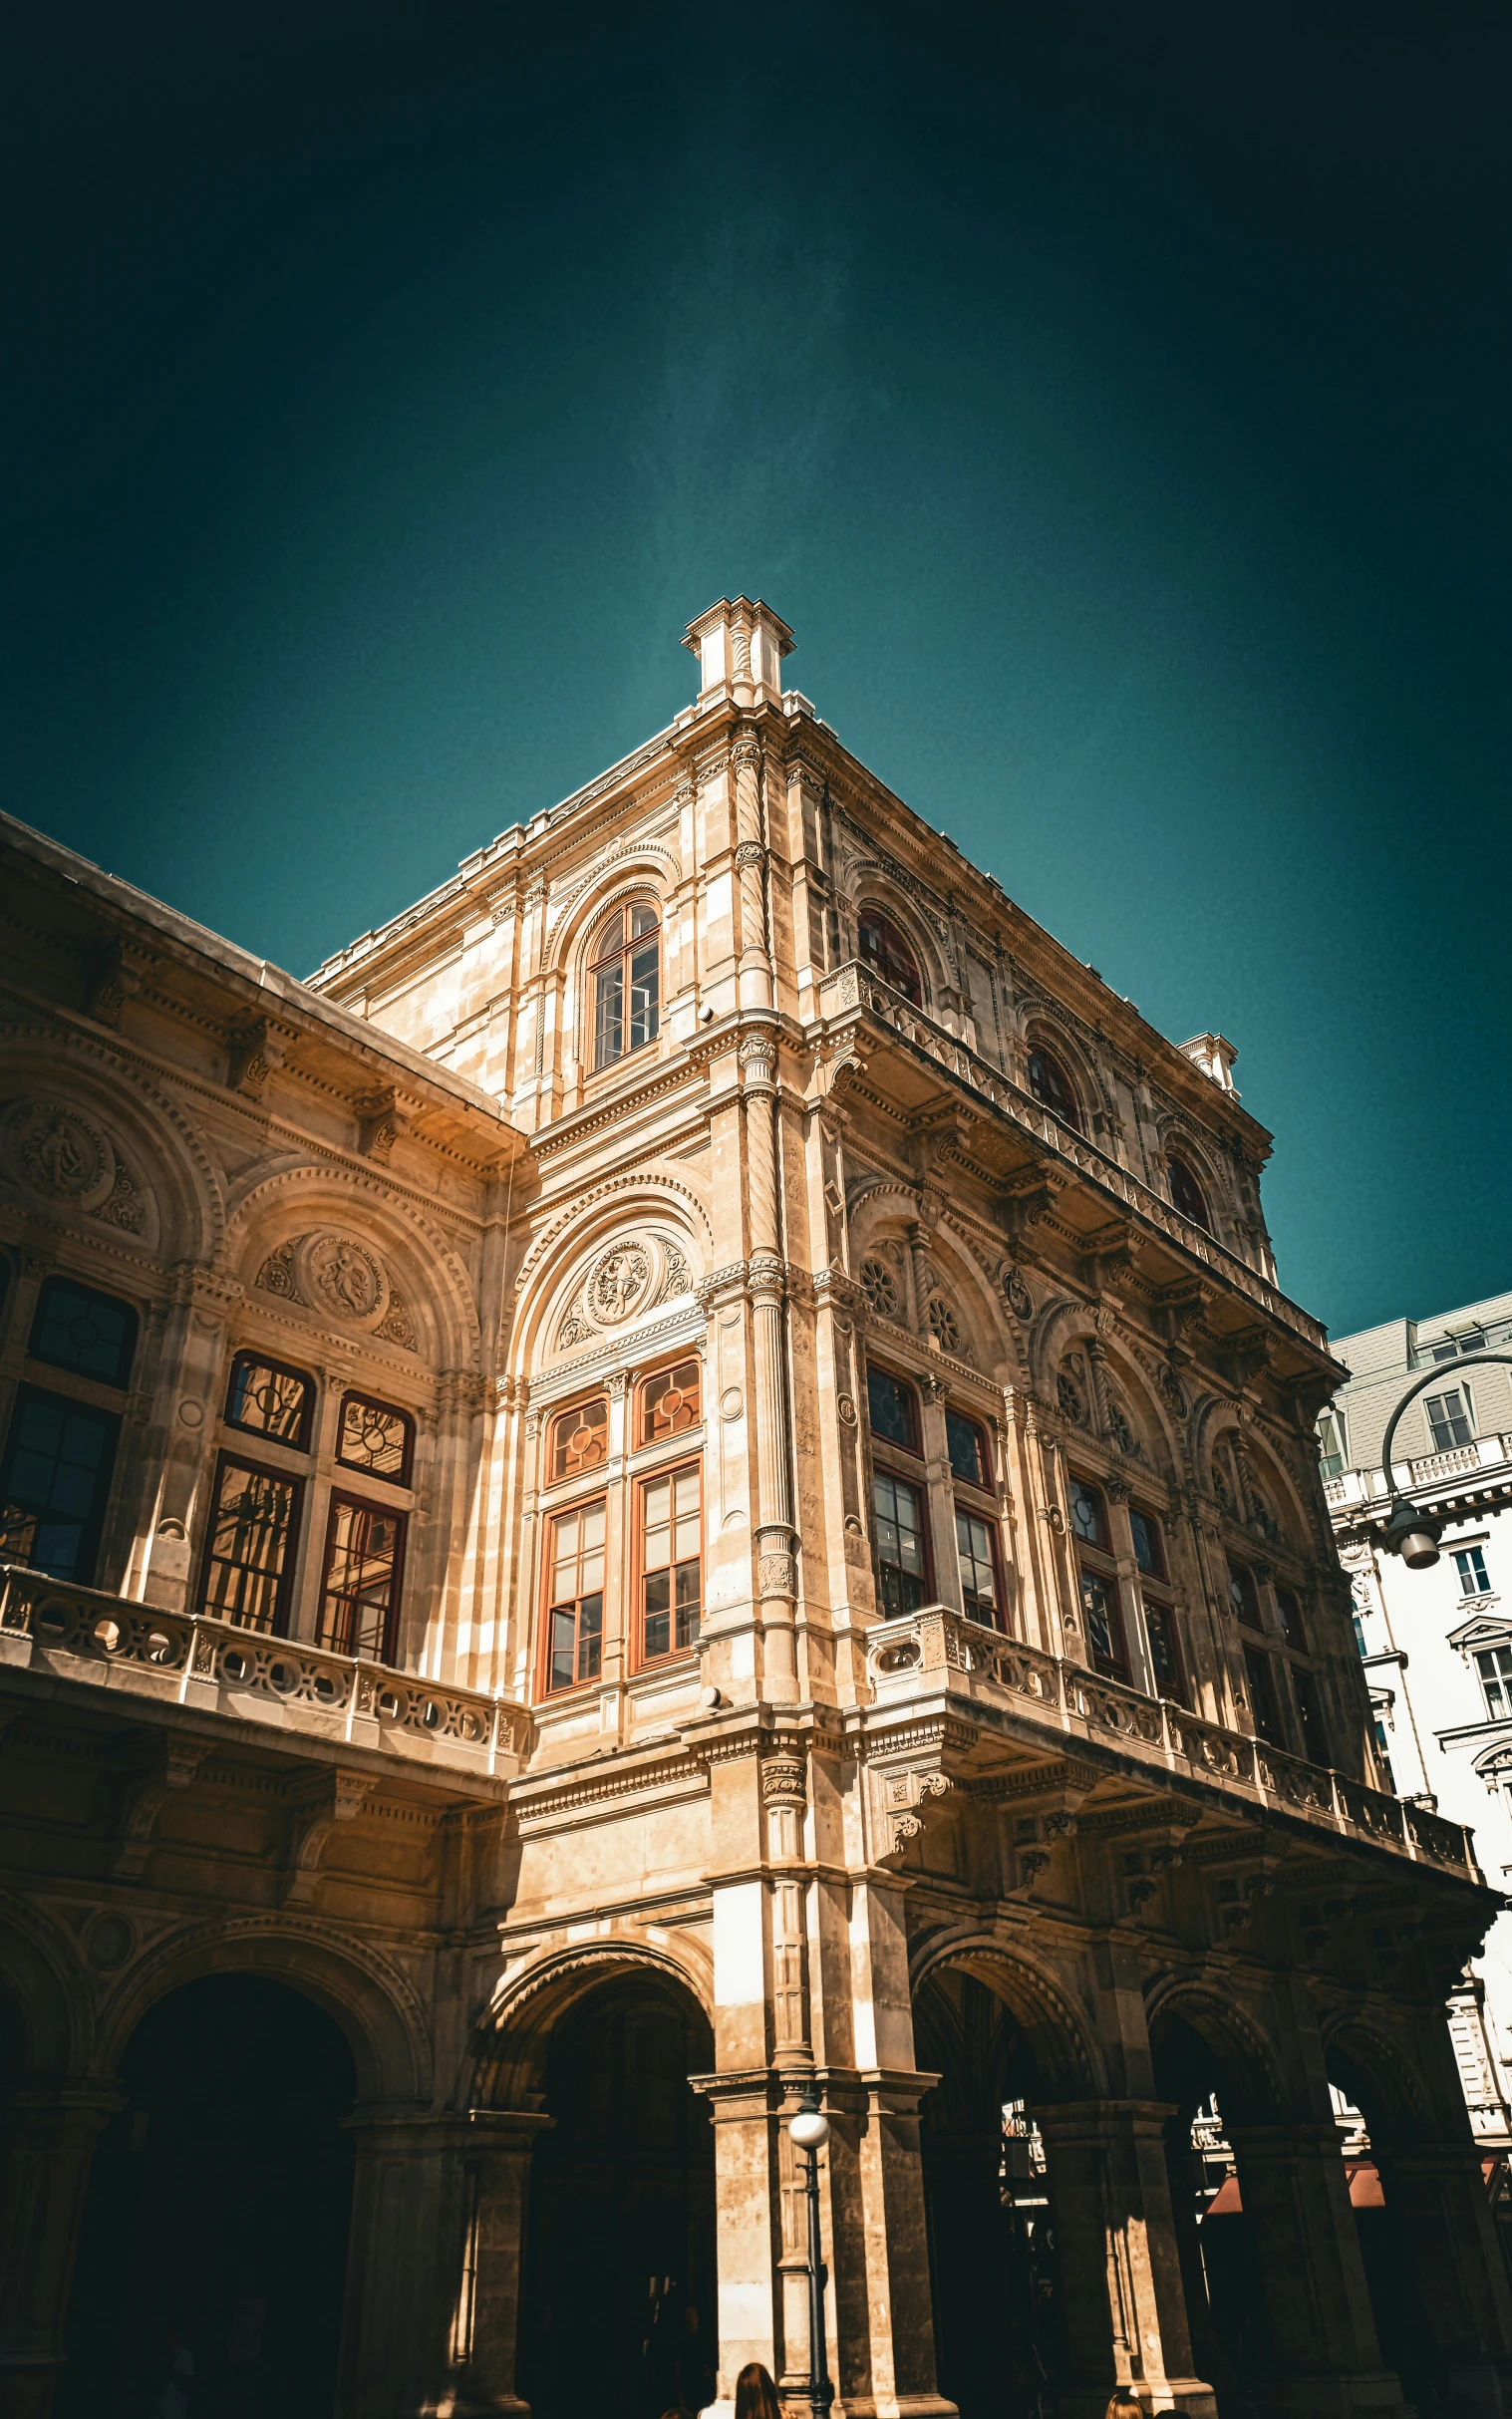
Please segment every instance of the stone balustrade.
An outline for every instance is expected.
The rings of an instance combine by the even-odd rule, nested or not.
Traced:
[[[1479,1472],[1504,1472],[1512,1462],[1512,1435],[1491,1434],[1464,1445],[1395,1464],[1399,1477],[1404,1468],[1409,1493],[1435,1489],[1444,1479],[1466,1477]],[[1350,1469],[1325,1480],[1325,1497],[1330,1506],[1336,1508],[1376,1501],[1384,1503],[1388,1494],[1383,1473],[1379,1468]]]
[[[959,1079],[1021,1129],[1185,1252],[1210,1268],[1221,1280],[1318,1350],[1327,1351],[1327,1331],[1264,1277],[1106,1153],[1053,1115],[1031,1093],[881,980],[859,961],[848,961],[819,983],[817,1001],[820,1017],[828,1021],[857,1011],[886,1027]]]
[[[506,1778],[518,1771],[528,1744],[531,1720],[525,1708],[501,1696],[435,1682],[380,1664],[203,1616],[173,1613],[55,1580],[31,1568],[0,1564],[0,1663],[265,1725],[277,1731],[354,1744],[421,1764]]]
[[[1246,1800],[1455,1871],[1479,1882],[1470,1833],[1462,1826],[1332,1771],[1321,1770],[1254,1737],[1210,1723],[1169,1700],[1157,1699],[993,1631],[937,1604],[877,1625],[868,1641],[868,1667],[879,1708],[943,1687],[1030,1713],[1062,1734],[1116,1748],[1157,1769],[1236,1793]]]

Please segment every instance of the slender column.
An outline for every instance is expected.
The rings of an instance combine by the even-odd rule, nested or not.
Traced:
[[[763,842],[760,791],[761,747],[753,733],[744,729],[730,750],[734,777],[737,837],[735,863],[739,885],[740,913],[739,1001],[742,1008],[771,1008],[774,999],[766,911],[766,850]]]
[[[1512,2407],[1512,2299],[1481,2173],[1480,2155],[1472,2143],[1376,2148],[1385,2199],[1394,2216],[1416,2280],[1420,2305],[1433,2338],[1452,2410],[1466,2419],[1500,2419],[1505,2407]]]
[[[1275,2410],[1289,2419],[1323,2419],[1323,2415],[1362,2412],[1400,2414],[1404,2409],[1398,2378],[1382,2364],[1337,2128],[1330,2118],[1267,2126],[1230,2125],[1245,2213],[1250,2221],[1276,2365],[1270,2389]]]
[[[121,2100],[109,2086],[93,2079],[14,2086],[0,2101],[0,2405],[8,2419],[47,2419],[64,2354],[65,2331],[76,2257],[95,2142]]]
[[[756,1592],[761,1603],[764,1690],[769,1702],[794,1701],[796,1690],[792,1630],[795,1591],[785,1341],[785,1271],[781,1255],[777,1189],[776,1045],[766,1034],[756,1034],[741,1045],[746,1120],[747,1207],[751,1245],[749,1276],[752,1303],[757,1459]]]
[[[1181,2412],[1191,2419],[1218,2419],[1212,2386],[1194,2375],[1187,2315],[1164,2151],[1164,2125],[1172,2112],[1168,2103],[1127,2100],[1056,2105],[1037,2111],[1046,2146],[1060,2268],[1064,2334],[1070,2366],[1058,2403],[1061,2419],[1100,2419],[1113,2385],[1126,2386],[1153,2410]]]

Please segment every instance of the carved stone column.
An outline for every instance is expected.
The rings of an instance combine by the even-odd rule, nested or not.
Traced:
[[[1217,2407],[1211,2385],[1194,2375],[1178,2246],[1171,2209],[1163,2130],[1172,2109],[1165,2103],[1128,2100],[1056,2105],[1039,2110],[1055,2212],[1068,2368],[1058,2405],[1062,2419],[1100,2419],[1114,2384],[1127,2387],[1154,2410],[1173,2410],[1197,2419],[1216,2419]]]
[[[1336,2124],[1330,2118],[1279,2125],[1230,2125],[1244,2210],[1250,2222],[1276,2366],[1269,2388],[1274,2409],[1288,2419],[1361,2412],[1400,2414],[1405,2408],[1395,2373],[1383,2368]]]
[[[793,1701],[797,1688],[791,1625],[795,1592],[785,1333],[785,1270],[779,1244],[775,1041],[760,1033],[741,1045],[746,1126],[747,1211],[752,1248],[748,1268],[753,1327],[757,1492],[756,1593],[761,1605],[763,1675],[768,1701]]]
[[[78,2243],[95,2142],[120,2100],[110,2085],[91,2078],[14,2085],[0,2099],[0,2407],[9,2419],[47,2419],[64,2356],[65,2331]]]
[[[1481,2172],[1480,2154],[1472,2142],[1375,2148],[1385,2199],[1396,2220],[1453,2411],[1471,2419],[1497,2419],[1512,2403],[1512,2298]]]
[[[743,729],[731,750],[737,835],[735,862],[740,898],[741,924],[737,995],[743,1009],[770,1009],[774,996],[766,904],[766,850],[763,837],[760,788],[761,749],[754,733]]]

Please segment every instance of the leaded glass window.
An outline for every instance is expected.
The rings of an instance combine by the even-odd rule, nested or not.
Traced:
[[[393,1663],[406,1522],[402,1516],[383,1507],[342,1496],[332,1496],[317,1643],[337,1653]]]
[[[32,1358],[115,1386],[127,1385],[138,1332],[137,1313],[127,1304],[62,1277],[48,1278],[40,1292],[28,1349]]]
[[[200,1607],[207,1614],[265,1633],[284,1634],[302,1482],[283,1474],[259,1469],[225,1456],[217,1470]]]
[[[904,1381],[881,1369],[869,1367],[867,1380],[869,1420],[873,1435],[916,1454],[919,1449],[919,1433],[917,1399],[914,1389]]]
[[[313,1382],[301,1372],[263,1360],[252,1353],[239,1353],[232,1362],[225,1416],[228,1424],[302,1449],[307,1445],[314,1392]]]
[[[649,1377],[640,1388],[640,1443],[647,1444],[682,1433],[699,1424],[701,1417],[701,1363],[696,1356]]]
[[[394,1406],[350,1393],[343,1403],[338,1458],[345,1466],[366,1470],[400,1485],[409,1481],[413,1426],[409,1415]]]

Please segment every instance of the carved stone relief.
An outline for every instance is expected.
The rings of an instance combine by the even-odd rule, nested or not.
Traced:
[[[128,1233],[142,1234],[148,1222],[148,1203],[105,1129],[78,1106],[34,1098],[10,1103],[0,1121],[0,1149],[7,1171],[29,1191],[98,1218]]]
[[[408,1301],[395,1287],[386,1265],[372,1248],[340,1230],[323,1229],[279,1245],[263,1261],[255,1281],[256,1289],[315,1311],[325,1317],[411,1351],[419,1349]]]
[[[660,1304],[692,1290],[692,1277],[685,1254],[678,1244],[654,1235],[634,1234],[618,1238],[595,1257],[558,1323],[554,1349],[561,1351],[594,1341],[599,1335],[616,1330]]]

